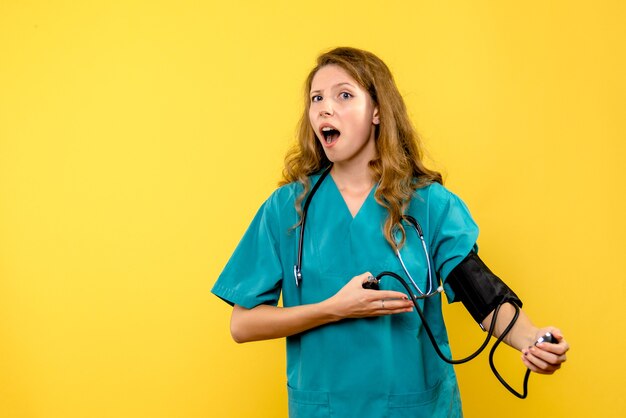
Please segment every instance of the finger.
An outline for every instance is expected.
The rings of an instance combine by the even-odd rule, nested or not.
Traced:
[[[540,347],[532,347],[528,349],[532,355],[540,359],[549,364],[554,365],[558,365],[566,359],[564,355],[555,354],[555,353],[541,349]]]
[[[386,309],[379,309],[374,312],[378,316],[383,316],[392,315],[411,312],[412,310],[413,309],[409,308],[389,309],[384,308]]]
[[[560,329],[553,327],[549,327],[552,334],[557,340],[559,342],[564,339],[563,334]]]
[[[569,350],[569,346],[567,342],[561,337],[560,342],[556,344],[550,343],[540,343],[535,346],[542,350],[559,355],[563,355]]]
[[[394,299],[381,299],[383,300],[374,301],[375,306],[383,310],[389,310],[393,311],[397,310],[402,312],[413,311],[413,305],[411,301],[402,300]]]
[[[522,360],[525,366],[533,372],[535,373],[547,375],[553,374],[556,370],[549,370],[543,369],[539,367],[535,364],[527,357],[522,355]]]
[[[525,364],[533,371],[537,373],[546,374],[551,374],[560,368],[560,364],[553,365],[541,359],[536,356],[529,350],[525,350],[525,351],[522,357]]]
[[[384,309],[380,308],[379,308],[375,311],[375,315],[380,316],[392,315],[411,312],[412,308],[411,307],[407,308],[397,308],[389,309],[386,304]]]
[[[365,272],[357,276],[353,277],[353,279],[352,280],[365,282],[369,277],[376,277],[373,275],[368,271],[369,272]]]
[[[555,346],[559,346],[560,348],[564,348],[565,352],[569,350],[569,345],[566,341],[561,330],[555,327],[550,326],[545,329],[549,332],[556,338],[557,342],[556,344],[552,344],[553,348]],[[551,343],[547,343],[548,346]],[[556,351],[558,352],[560,349]],[[561,354],[563,353],[558,353]]]
[[[529,361],[526,356],[522,353],[521,359],[525,366],[530,370],[535,373],[542,374],[551,374],[542,370]]]
[[[375,292],[376,299],[386,299],[384,300],[391,299],[406,300],[408,301],[409,299],[407,295],[403,293],[398,291],[382,290],[376,290],[371,292]]]

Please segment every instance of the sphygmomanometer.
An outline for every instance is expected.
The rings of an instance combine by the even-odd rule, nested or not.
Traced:
[[[432,270],[429,253],[420,224],[413,216],[404,215],[402,221],[412,228],[419,237],[426,261],[428,273],[428,287],[424,290],[419,287],[406,267],[399,250],[394,250],[404,272],[416,291],[415,293],[404,278],[394,272],[386,271],[371,277],[362,285],[365,288],[378,290],[380,279],[391,277],[399,281],[407,292],[411,300],[436,353],[444,361],[451,364],[459,364],[467,362],[479,355],[488,344],[493,334],[499,311],[504,304],[509,303],[514,307],[515,313],[510,322],[497,338],[489,353],[489,364],[495,376],[511,393],[522,399],[527,397],[527,385],[531,369],[526,370],[523,385],[523,393],[516,392],[500,375],[494,365],[493,358],[496,349],[513,327],[519,315],[522,302],[512,290],[485,265],[476,252],[472,251],[450,272],[446,280],[454,294],[454,300],[462,303],[477,323],[484,329],[482,322],[493,312],[487,336],[482,344],[475,352],[463,359],[449,359],[442,353],[434,336],[418,303],[418,299],[424,299],[443,292],[443,286],[439,284]],[[330,171],[329,166],[321,175],[304,202],[301,218],[299,239],[297,253],[297,263],[294,267],[295,284],[299,287],[303,279],[301,270],[303,255],[303,245],[307,211],[312,199],[319,187]],[[542,342],[557,343],[556,339],[549,332],[535,342],[535,344]]]

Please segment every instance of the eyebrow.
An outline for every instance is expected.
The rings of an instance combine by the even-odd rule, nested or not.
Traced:
[[[355,86],[352,84],[348,82],[344,82],[336,84],[330,87],[332,89],[345,85],[349,86],[354,88]],[[312,90],[310,93],[310,94],[317,93],[321,92],[321,90]]]

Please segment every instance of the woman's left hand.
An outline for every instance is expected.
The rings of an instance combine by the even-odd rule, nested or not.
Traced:
[[[569,345],[564,338],[560,330],[553,327],[546,327],[538,330],[535,337],[535,341],[549,331],[557,340],[556,344],[544,342],[534,345],[534,344],[522,350],[522,361],[531,371],[542,374],[552,374],[561,367],[562,363],[567,359],[566,354],[569,349]]]

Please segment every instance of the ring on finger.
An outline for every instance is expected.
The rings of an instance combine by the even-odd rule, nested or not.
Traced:
[[[386,309],[385,308],[384,300],[381,300],[382,308],[382,309]]]

